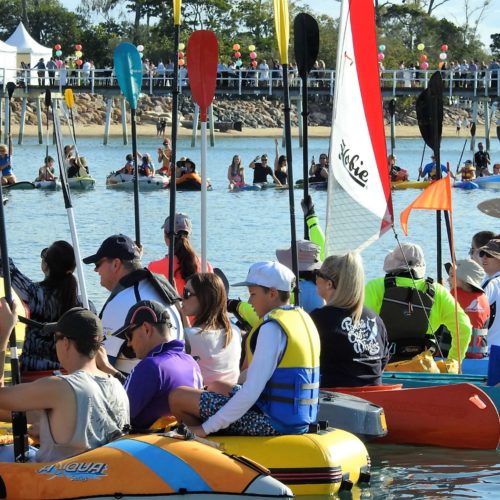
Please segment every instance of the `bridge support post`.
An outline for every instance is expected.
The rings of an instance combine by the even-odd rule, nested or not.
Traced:
[[[41,105],[41,98],[39,95],[36,99],[36,108],[37,124],[38,140],[39,144],[43,144],[42,118]]]
[[[22,98],[21,111],[19,126],[18,142],[19,146],[23,144],[24,132],[25,120],[27,105],[27,99],[28,98],[24,97]]]
[[[6,94],[4,100],[5,101],[4,120],[4,138],[3,142],[6,144],[8,143],[8,139],[10,131],[9,128],[9,122],[8,117],[9,119],[10,108],[8,98]]]
[[[489,151],[490,147],[490,119],[491,121],[490,107],[488,101],[484,101],[484,115],[485,137],[485,147],[486,151]]]
[[[106,101],[105,125],[104,131],[103,144],[103,145],[107,145],[109,140],[109,134],[111,118],[112,106],[112,98],[108,98]]]
[[[296,101],[296,107],[298,118],[298,123],[299,143],[299,147],[302,148],[303,146],[303,138],[304,140],[303,133],[303,122],[301,118],[303,110],[302,107],[302,99],[299,97]]]
[[[120,102],[121,108],[122,130],[123,144],[126,145],[128,144],[128,136],[126,112],[126,103],[125,98],[123,95]],[[111,98],[111,107],[113,102]]]
[[[472,122],[477,124],[478,112],[478,100],[474,100],[473,102],[472,113]],[[471,151],[475,151],[475,135],[471,137],[470,145],[470,149]]]
[[[208,109],[209,132],[210,136],[210,146],[213,147],[215,146],[214,120],[213,107],[213,106],[211,103]]]
[[[195,106],[193,117],[193,124],[191,142],[191,147],[194,148],[196,144],[196,138],[198,126],[199,116],[199,107],[196,103]]]

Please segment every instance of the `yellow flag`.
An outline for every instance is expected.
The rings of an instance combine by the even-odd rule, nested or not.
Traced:
[[[275,26],[279,52],[280,54],[280,60],[281,64],[288,64],[289,27],[289,23],[288,0],[274,0]]]
[[[173,0],[173,9],[174,25],[178,26],[179,25],[181,24],[181,19],[180,21],[181,15],[181,0]]]

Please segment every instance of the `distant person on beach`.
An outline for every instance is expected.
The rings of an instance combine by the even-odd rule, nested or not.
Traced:
[[[278,139],[275,138],[275,153],[274,170],[274,174],[279,180],[282,185],[286,185],[288,176],[287,173],[287,156],[279,154],[279,148]]]
[[[0,161],[1,181],[2,185],[8,185],[16,183],[16,178],[13,171],[11,160],[11,156],[8,151],[8,147],[4,144],[0,144]]]
[[[249,168],[254,169],[253,184],[262,184],[268,182],[267,177],[270,176],[272,177],[275,184],[281,185],[281,183],[274,173],[272,168],[268,164],[268,154],[263,154],[262,156],[258,156],[250,163]]]
[[[43,87],[45,84],[45,76],[46,66],[44,60],[44,58],[40,58],[38,62],[38,63],[32,68],[37,70],[38,82],[39,87]]]
[[[488,167],[491,163],[490,156],[488,152],[484,150],[483,142],[478,142],[478,151],[474,155],[474,162],[476,166],[477,172],[477,177],[489,176],[491,174],[488,169]]]
[[[58,178],[54,175],[55,169],[54,171],[54,166],[55,160],[51,156],[47,156],[44,160],[44,164],[39,170],[38,176],[34,181],[54,181]]]

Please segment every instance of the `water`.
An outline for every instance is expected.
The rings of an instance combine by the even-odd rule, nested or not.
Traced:
[[[226,180],[227,168],[234,154],[240,154],[246,166],[258,154],[268,153],[272,162],[274,158],[274,142],[272,138],[217,138],[216,147],[208,149],[208,174],[215,189],[207,194],[208,239],[207,254],[212,265],[223,268],[231,284],[243,280],[250,264],[257,260],[274,258],[276,249],[290,246],[289,206],[288,193],[269,190],[254,192],[228,193]],[[343,498],[500,498],[500,458],[497,452],[460,451],[418,447],[369,445],[374,471],[371,486],[342,495]],[[73,192],[72,197],[82,256],[93,254],[105,237],[120,231],[134,237],[133,193],[105,189],[105,177],[111,171],[123,166],[131,146],[124,146],[118,138],[103,147],[101,138],[83,138],[78,141],[80,154],[86,157],[96,181],[96,190],[88,192]],[[10,256],[26,274],[36,280],[42,278],[39,258],[40,250],[56,239],[71,239],[62,192],[26,191],[12,191],[5,212]],[[480,201],[498,196],[498,192],[483,190],[462,191],[457,189],[453,191],[455,242],[458,258],[466,257],[472,234],[480,230],[500,230],[498,221],[479,212],[476,207]],[[397,232],[402,241],[411,241],[421,244],[427,259],[428,275],[436,276],[435,250],[436,244],[434,213],[417,210],[410,215],[408,239],[403,236],[399,224],[399,213],[416,198],[420,190],[394,191],[393,198]],[[165,191],[141,193],[141,239],[145,249],[144,263],[162,257],[166,251],[161,226],[169,208],[169,194]],[[45,146],[35,145],[35,138],[27,138],[26,144],[15,149],[15,170],[18,180],[34,180],[45,154]],[[381,276],[384,256],[396,245],[393,234],[387,234],[363,253],[367,278]],[[422,141],[415,139],[398,139],[396,151],[399,165],[409,170],[411,179],[416,179],[422,153]],[[192,216],[194,229],[193,244],[200,251],[200,193],[181,192],[177,197],[177,208]],[[89,295],[99,309],[107,296],[91,266],[85,266],[85,275]],[[465,138],[444,139],[442,146],[442,159],[455,169]],[[190,156],[200,166],[199,146],[191,150],[189,138],[181,138],[178,145],[178,156]],[[309,152],[318,159],[320,153],[328,151],[328,139],[310,139]],[[160,142],[157,138],[138,138],[139,151],[154,154]],[[325,221],[326,192],[312,191],[317,214]],[[303,232],[302,213],[300,208],[301,190],[296,190],[295,197],[297,233],[300,238]],[[294,179],[302,178],[301,165],[302,152],[294,139]],[[490,151],[493,163],[500,160],[500,146],[495,140]],[[444,261],[449,260],[448,244],[443,239]],[[244,289],[232,289],[231,296],[245,296]],[[49,153],[56,158],[54,146],[50,146]],[[430,152],[426,151],[424,164],[430,160]],[[252,180],[251,170],[247,168],[247,179]],[[472,155],[467,148],[465,157]]]

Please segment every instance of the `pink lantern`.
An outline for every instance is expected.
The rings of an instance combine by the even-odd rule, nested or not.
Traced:
[[[181,58],[185,57],[184,56],[184,52],[180,51],[178,53],[178,57]]]
[[[55,50],[58,51],[56,50],[61,50],[61,46],[60,44],[56,44],[54,47]]]
[[[76,44],[75,47],[76,51],[81,51],[82,49],[82,45],[80,44]]]
[[[252,53],[251,51],[249,55],[250,59],[252,59],[253,60],[257,58],[257,54],[256,53],[252,51]]]
[[[385,56],[383,52],[379,52],[377,56],[379,61],[381,61],[385,59]]]
[[[238,59],[241,57],[241,53],[238,51],[237,50],[234,54],[234,56],[237,60]]]
[[[423,53],[420,57],[420,61],[423,63],[427,61],[427,56],[424,54]]]
[[[448,45],[446,44],[442,44],[441,46],[441,50],[442,52],[446,52],[448,49]]]
[[[258,63],[254,60],[251,61],[251,66],[254,68],[256,68],[257,64]]]
[[[425,62],[422,62],[420,66],[422,68],[420,69],[427,70],[429,66],[429,64],[428,63],[424,61]]]
[[[233,48],[234,51],[239,51],[240,49],[240,45],[236,43],[237,44],[234,44],[232,48]]]
[[[63,61],[59,59],[55,61],[55,63],[57,67],[58,68],[59,68],[63,65]]]

